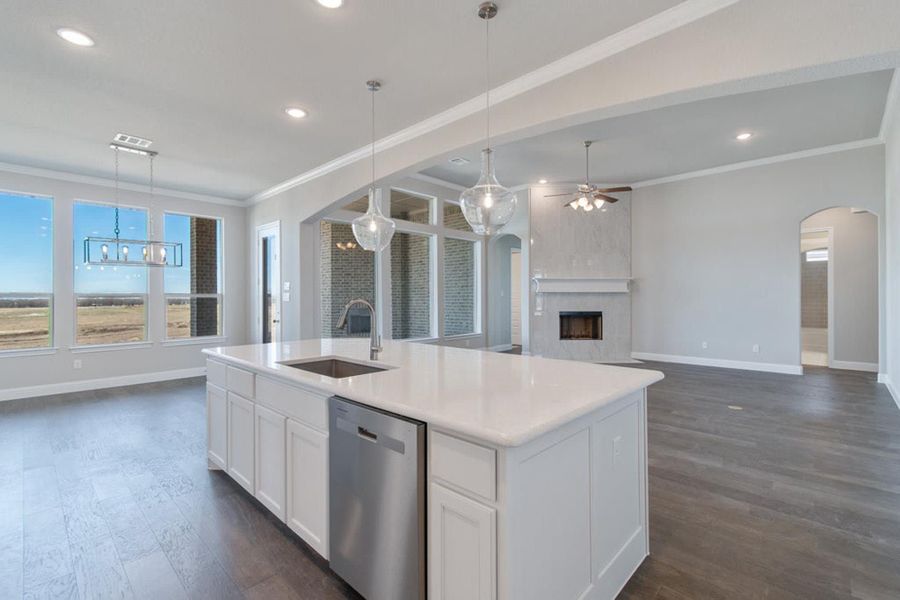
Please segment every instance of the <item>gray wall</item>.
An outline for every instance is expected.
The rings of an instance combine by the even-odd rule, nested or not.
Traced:
[[[896,402],[900,405],[900,343],[900,94],[895,94],[892,100],[892,105],[888,107],[889,114],[893,115],[886,132],[886,183],[887,209],[886,224],[887,238],[886,261],[888,298],[886,304],[887,327],[885,328],[888,348],[887,364],[882,368],[893,388]],[[895,85],[900,84],[898,72],[894,71]]]
[[[878,364],[878,227],[877,218],[869,213],[854,213],[847,208],[833,208],[816,213],[802,222],[803,229],[829,227],[833,229],[832,269],[833,277],[834,346],[832,353],[832,360],[874,365]]]
[[[884,215],[884,147],[868,147],[640,188],[633,192],[634,352],[790,365],[800,365],[800,221],[815,212],[835,206],[857,206]],[[759,354],[752,351],[753,344],[759,344]]]
[[[149,347],[73,353],[70,349],[74,339],[73,254],[72,226],[73,204],[76,200],[110,202],[114,201],[114,190],[107,186],[0,171],[0,189],[53,196],[54,274],[54,300],[53,321],[55,353],[37,356],[10,356],[0,358],[0,392],[12,388],[69,383],[88,380],[147,375],[169,371],[204,367],[203,345],[165,345],[165,307],[162,299],[163,273],[161,269],[148,269],[150,289],[160,291],[150,296],[148,307],[148,339],[153,344]],[[245,208],[157,194],[152,203],[158,233],[164,211],[223,218],[223,313],[225,341],[205,345],[244,344],[247,330],[246,277],[249,267],[247,260]],[[144,207],[150,206],[149,193],[122,189],[120,193],[121,205]],[[81,359],[82,369],[74,369],[74,359]]]

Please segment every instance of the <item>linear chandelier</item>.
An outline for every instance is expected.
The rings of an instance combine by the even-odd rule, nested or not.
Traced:
[[[89,236],[84,238],[84,263],[90,265],[172,267],[183,267],[183,243],[152,240],[154,233],[153,207],[154,187],[154,159],[158,153],[153,151],[128,147],[114,142],[109,147],[115,151],[115,190],[114,237],[101,237]],[[150,238],[145,240],[120,238],[119,221],[119,157],[121,150],[148,157],[150,174],[150,205],[149,210]]]

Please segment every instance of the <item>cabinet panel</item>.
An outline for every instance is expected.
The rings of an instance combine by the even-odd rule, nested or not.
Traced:
[[[327,396],[317,394],[264,377],[258,377],[256,384],[256,401],[289,417],[322,431],[328,431],[328,401]]]
[[[429,575],[429,598],[433,600],[493,600],[496,596],[496,511],[437,484],[431,483],[429,489]]]
[[[207,384],[206,406],[207,410],[207,436],[208,458],[210,462],[223,469],[227,469],[227,402],[225,390],[211,384]]]
[[[228,409],[228,467],[227,471],[234,480],[252,494],[254,490],[254,407],[253,403],[229,391],[227,395]]]
[[[207,382],[213,384],[222,389],[227,389],[227,368],[225,364],[220,362],[209,359],[207,359],[206,366]]]
[[[432,475],[493,502],[496,498],[496,450],[489,448],[434,431],[430,431],[431,468]]]
[[[287,426],[287,525],[323,557],[328,558],[328,435],[288,418]]]
[[[227,377],[227,389],[232,392],[238,393],[245,398],[250,399],[254,398],[255,393],[254,386],[255,374],[246,370],[231,366],[227,366],[226,379]]]
[[[286,470],[285,443],[286,417],[255,404],[255,496],[266,507],[283,521],[285,520],[285,500]]]

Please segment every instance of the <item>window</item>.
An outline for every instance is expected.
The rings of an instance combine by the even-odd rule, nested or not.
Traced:
[[[166,310],[166,339],[181,339],[222,335],[221,219],[166,213],[164,217],[165,241],[183,243],[183,267],[164,269],[164,290]]]
[[[451,202],[445,202],[443,212],[444,227],[462,231],[472,232],[471,226],[467,222],[459,205]]]
[[[344,331],[336,328],[336,321],[347,302],[356,298],[363,298],[374,304],[375,298],[374,253],[363,250],[356,242],[350,224],[322,221],[320,227],[321,279],[320,289],[321,299],[321,334],[323,338],[351,336],[356,337],[367,337],[371,331],[370,314],[365,307],[353,307],[348,314],[347,327]]]
[[[0,192],[0,261],[0,351],[48,347],[52,345],[52,308],[53,304],[52,265],[53,248],[52,223],[53,202],[51,198]]]
[[[433,222],[432,213],[433,198],[395,189],[390,189],[390,218],[397,219],[423,224],[429,224]]]
[[[392,339],[405,339],[431,337],[431,236],[396,232],[390,244],[391,261]]]
[[[73,232],[75,269],[74,278],[76,308],[75,321],[75,345],[92,345],[138,342],[147,340],[147,266],[102,266],[84,264],[84,238],[89,236],[115,237],[115,206],[78,202],[74,206]],[[147,234],[147,210],[119,207],[119,224],[122,237],[136,239],[144,238]]]
[[[444,244],[444,335],[447,336],[476,333],[476,297],[477,283],[476,242],[446,237]]]

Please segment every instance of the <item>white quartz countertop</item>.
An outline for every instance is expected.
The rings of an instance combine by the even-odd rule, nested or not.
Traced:
[[[378,361],[369,361],[369,340],[344,338],[248,345],[205,349],[209,357],[331,395],[338,395],[373,407],[392,412],[499,446],[518,446],[662,379],[660,371],[498,353],[418,343],[385,341]],[[391,368],[386,371],[340,379],[335,379],[286,366],[280,362],[314,359],[320,357],[334,357]]]

